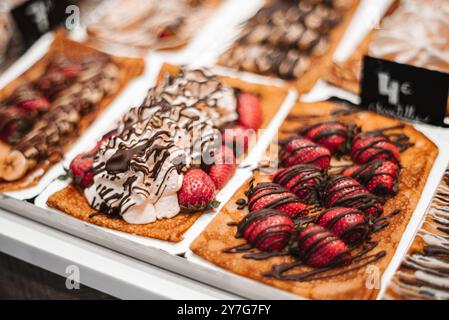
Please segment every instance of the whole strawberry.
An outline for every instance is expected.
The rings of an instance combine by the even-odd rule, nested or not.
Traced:
[[[364,165],[351,167],[342,172],[345,175],[350,176],[365,186],[371,193],[381,196],[387,196],[396,194],[398,190],[398,179],[400,171],[400,168],[398,164],[390,161],[379,160],[375,160]]]
[[[209,176],[201,169],[192,169],[184,175],[183,182],[181,188],[178,192],[178,199],[182,212],[192,213],[217,207],[220,204],[215,199],[215,185]]]
[[[248,207],[249,211],[257,211],[263,209],[275,209],[284,213],[293,218],[301,216],[306,216],[309,212],[306,205],[300,201],[300,200],[297,196],[286,189],[275,183],[268,183],[260,183],[256,186],[249,189],[246,193],[248,197]]]
[[[318,144],[323,146],[329,150],[333,154],[339,152],[344,152],[349,149],[348,144],[351,135],[348,126],[340,122],[334,121],[330,122],[319,123],[301,128],[298,133],[308,139]]]
[[[252,129],[256,130],[260,128],[262,124],[263,120],[260,99],[256,96],[252,94],[248,93],[239,93],[237,101],[237,111],[239,115],[239,122],[243,127]]]
[[[71,175],[75,183],[79,188],[84,189],[90,187],[93,183],[93,173],[92,166],[93,168],[94,157],[92,153],[82,153],[75,157],[71,162],[69,167]]]
[[[236,155],[240,155],[244,153],[248,148],[251,137],[255,134],[255,130],[246,128],[240,125],[236,125],[229,128],[224,129],[222,136],[222,142],[226,145],[233,150]]]
[[[398,147],[390,141],[387,137],[383,135],[366,133],[360,133],[354,138],[351,152],[351,156],[354,162],[358,164],[364,164],[378,159],[390,161],[396,163],[400,163],[400,152]]]
[[[335,207],[324,211],[319,215],[315,221],[315,223],[331,231],[348,245],[355,245],[366,239],[369,232],[369,227],[364,215],[362,212],[354,208]]]
[[[280,154],[280,159],[284,167],[290,167],[299,164],[313,164],[322,169],[328,169],[330,165],[331,155],[330,151],[324,147],[318,145],[311,141],[307,139],[301,138],[295,138],[286,143]]]
[[[349,262],[351,257],[350,252],[345,243],[332,233],[326,229],[316,224],[309,224],[298,233],[296,239],[296,252],[304,263],[312,267],[321,268],[340,266]]]
[[[372,194],[362,185],[354,179],[350,177],[342,175],[333,175],[328,181],[323,193],[323,201],[326,208],[339,207],[355,208],[363,212],[368,216],[373,217],[379,217],[383,212],[383,206],[380,199],[376,196]]]
[[[273,182],[277,183],[294,193],[302,201],[308,204],[312,204],[317,202],[319,198],[319,190],[324,178],[323,171],[319,168],[312,164],[301,164],[286,168],[280,168],[273,176]]]
[[[214,183],[215,187],[218,189],[222,189],[231,178],[234,174],[236,167],[236,160],[233,151],[228,147],[226,145],[222,145],[221,147],[214,151],[214,164],[210,167],[209,171],[209,175]]]
[[[282,250],[288,244],[295,226],[295,225],[290,217],[284,213],[270,209],[265,209],[251,212],[238,224],[237,237],[243,237],[254,247],[266,252],[270,252]]]
[[[94,174],[92,169],[94,160],[96,154],[100,148],[103,142],[107,141],[110,137],[114,135],[117,131],[113,130],[104,135],[96,144],[90,151],[80,154],[73,159],[69,167],[70,173],[73,179],[75,184],[82,189],[90,187],[93,183],[93,178]]]

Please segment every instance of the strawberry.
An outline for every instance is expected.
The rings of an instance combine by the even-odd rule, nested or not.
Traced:
[[[333,175],[328,181],[323,193],[323,201],[326,208],[339,207],[345,207],[358,209],[367,215],[373,217],[379,217],[383,212],[383,206],[379,198],[371,193],[363,186],[353,178],[342,175]]]
[[[295,225],[291,218],[287,214],[271,209],[262,209],[264,210],[254,211],[245,216],[243,220],[238,223],[237,237],[244,237],[249,244],[263,251],[270,252],[281,250],[286,247],[289,241]]]
[[[92,170],[94,159],[93,155],[90,153],[82,153],[75,157],[71,162],[69,167],[71,175],[76,185],[82,189],[87,188],[93,184],[93,170]]]
[[[320,168],[324,169],[328,169],[330,164],[331,155],[329,150],[323,147],[318,145],[311,141],[303,138],[296,138],[289,141],[285,146],[281,152],[280,157],[283,166],[288,167],[299,164],[313,164]]]
[[[298,197],[286,189],[275,183],[260,183],[255,187],[251,187],[246,193],[248,197],[248,208],[250,212],[265,209],[275,209],[284,213],[293,218],[301,216],[305,216],[309,213],[306,205],[300,201]]]
[[[21,108],[17,107],[5,106],[0,111],[0,139],[4,141],[9,144],[17,144],[22,136],[32,127],[32,121],[36,114],[32,112],[28,112]]]
[[[36,85],[40,91],[44,93],[46,97],[51,98],[55,97],[57,94],[59,92],[65,88],[80,74],[83,68],[81,64],[74,63],[61,56],[54,59],[47,67],[47,69],[44,75],[36,81]]]
[[[315,221],[315,223],[329,230],[349,245],[355,245],[366,239],[369,231],[369,227],[362,211],[352,208],[335,207],[324,211],[319,215]]]
[[[399,148],[395,145],[385,136],[377,134],[362,133],[357,135],[354,139],[352,147],[351,156],[354,161],[358,164],[364,164],[372,161],[378,159],[387,160],[396,163],[400,163],[400,155]]]
[[[51,106],[50,102],[29,84],[25,84],[20,86],[15,89],[11,96],[11,102],[21,108],[27,111],[44,111],[48,110]]]
[[[345,152],[348,148],[347,144],[351,135],[348,126],[340,122],[335,121],[329,122],[319,123],[301,128],[298,133],[308,139],[318,144],[323,146],[329,150],[333,154],[339,152]]]
[[[321,184],[324,178],[321,169],[312,164],[300,164],[287,168],[281,168],[272,177],[273,181],[284,187],[294,193],[302,201],[308,204],[313,204],[318,200],[319,190]]]
[[[216,188],[219,189],[223,188],[226,183],[230,180],[234,173],[236,168],[236,161],[232,150],[224,145],[214,152],[214,164],[210,167],[209,171],[209,175],[214,183]]]
[[[303,262],[311,267],[322,268],[344,265],[350,261],[350,252],[346,244],[332,233],[319,225],[313,224],[309,224],[298,233],[296,238],[297,242],[297,253]]]
[[[400,168],[396,163],[389,161],[379,160],[375,160],[362,166],[354,166],[347,169],[342,173],[345,175],[350,176],[365,186],[371,193],[381,196],[395,195],[398,190],[398,180]]]
[[[211,178],[201,169],[193,169],[185,174],[181,188],[178,192],[178,200],[182,211],[189,213],[215,208],[219,205],[219,202],[214,199],[215,195],[215,185]]]
[[[241,154],[248,149],[249,143],[251,136],[255,133],[254,130],[246,128],[240,125],[235,126],[230,128],[226,128],[222,136],[223,143],[229,147],[234,150],[236,155],[240,155]]]
[[[250,128],[256,130],[260,128],[262,124],[263,120],[260,99],[256,96],[252,94],[248,93],[239,93],[237,101],[237,111],[239,115],[239,124],[246,128]]]

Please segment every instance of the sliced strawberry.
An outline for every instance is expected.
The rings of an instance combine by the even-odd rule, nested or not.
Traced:
[[[351,176],[365,186],[372,193],[381,196],[395,195],[398,190],[398,180],[400,168],[396,163],[389,161],[379,160],[375,160],[362,166],[356,166],[346,169],[343,173],[344,175]]]
[[[355,245],[366,239],[369,232],[369,227],[362,211],[352,208],[335,207],[324,211],[319,215],[315,222],[319,225],[331,231],[342,240],[349,245]]]
[[[320,168],[324,169],[328,169],[330,165],[331,154],[329,150],[323,147],[318,145],[311,141],[307,139],[301,138],[295,138],[288,142],[287,143],[281,152],[280,157],[282,164],[286,167],[290,167],[299,164],[313,164]]]
[[[75,157],[70,164],[70,172],[76,185],[82,189],[90,187],[93,183],[93,172],[92,168],[93,164],[93,160],[94,158],[92,154],[88,153],[83,153]]]
[[[372,217],[379,217],[383,212],[383,206],[380,199],[376,196],[372,194],[363,186],[353,178],[342,175],[335,175],[330,178],[323,193],[323,200],[324,204],[327,208],[338,207],[356,208],[368,215]]]
[[[284,213],[293,218],[301,216],[306,216],[309,212],[306,205],[300,201],[298,197],[286,189],[275,183],[259,183],[256,187],[252,187],[247,191],[248,201],[248,207],[249,211],[255,211],[263,209],[275,209]]]
[[[396,163],[400,163],[400,153],[399,148],[395,145],[386,137],[382,135],[378,135],[364,134],[363,133],[356,136],[353,143],[351,154],[352,159],[358,164],[364,164],[378,159],[390,161]]]
[[[210,209],[218,206],[219,202],[215,200],[215,185],[211,178],[201,169],[193,169],[185,174],[181,188],[178,192],[178,200],[182,211],[184,212],[191,213]]]
[[[261,210],[250,212],[238,225],[237,237],[244,237],[249,244],[263,251],[270,252],[277,251],[285,248],[289,241],[295,225],[290,217],[284,213],[270,209]]]
[[[243,127],[250,128],[256,130],[260,128],[262,124],[263,120],[260,99],[256,96],[252,94],[248,93],[240,93],[238,97],[237,106],[237,110],[239,114],[239,122]]]
[[[320,123],[304,127],[299,130],[299,134],[312,141],[316,143],[325,147],[333,154],[337,152],[346,152],[348,148],[348,141],[350,137],[350,131],[347,125],[336,121],[328,122]]]
[[[297,234],[297,248],[299,256],[303,262],[312,267],[323,268],[343,265],[349,262],[351,257],[350,252],[346,244],[332,233],[319,225],[310,224]]]
[[[319,198],[319,190],[324,178],[322,170],[314,165],[308,164],[300,164],[287,168],[281,168],[274,174],[272,178],[274,182],[279,184],[294,193],[302,201],[308,204],[312,204],[317,202]]]

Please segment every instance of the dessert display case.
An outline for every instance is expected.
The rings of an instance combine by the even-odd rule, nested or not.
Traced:
[[[360,98],[352,92],[326,83],[346,61],[360,52],[359,43],[372,34],[373,17],[391,14],[398,1],[302,0],[247,1],[230,0],[224,1],[179,1],[190,8],[159,21],[162,29],[154,28],[165,8],[150,5],[138,13],[151,16],[145,25],[138,14],[118,22],[114,5],[71,32],[48,32],[0,76],[0,221],[0,251],[66,277],[72,265],[80,269],[80,282],[119,298],[130,299],[389,299],[402,298],[447,299],[447,287],[435,285],[447,270],[447,168],[449,161],[449,132],[447,128],[382,115],[360,108]],[[8,184],[24,177],[8,176],[11,154],[24,153],[27,173],[46,165],[36,183],[8,189]],[[8,109],[33,108],[34,115],[23,132],[12,128]],[[104,75],[96,79],[81,58],[86,52],[99,54],[93,63]],[[59,119],[49,116],[60,104],[59,100],[73,107]],[[52,67],[52,61],[59,51],[71,58]],[[322,222],[327,212],[345,207],[328,223]],[[350,215],[361,220],[347,222],[343,231],[335,227]],[[14,91],[24,83],[29,85],[21,100]],[[194,30],[186,27],[196,15],[200,17]],[[66,132],[62,127],[69,117],[74,117]],[[113,24],[122,37],[110,36]],[[83,95],[83,83],[90,79],[92,83]],[[60,139],[49,132],[52,126],[58,129]],[[104,78],[112,80],[99,88]],[[213,162],[204,162],[210,153]]]

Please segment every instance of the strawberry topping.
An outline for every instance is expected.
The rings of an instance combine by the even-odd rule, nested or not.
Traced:
[[[280,155],[280,159],[284,167],[290,167],[299,164],[313,164],[320,168],[324,169],[328,169],[330,164],[331,155],[329,150],[324,147],[318,145],[311,141],[307,139],[301,138],[296,138],[287,142]]]
[[[287,214],[271,209],[265,209],[251,212],[238,224],[237,237],[244,237],[249,244],[263,251],[272,252],[285,248],[289,241],[295,226],[291,218]]]

